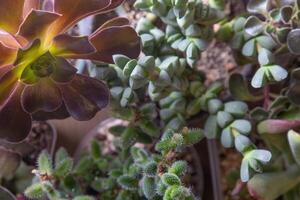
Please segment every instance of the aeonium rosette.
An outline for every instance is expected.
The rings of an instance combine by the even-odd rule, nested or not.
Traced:
[[[11,142],[17,142],[23,140],[31,129],[31,120],[61,119],[71,116],[78,120],[89,120],[101,109],[107,105],[109,100],[109,93],[106,87],[101,81],[82,75],[76,74],[76,70],[67,59],[87,59],[111,63],[113,54],[124,54],[130,57],[137,57],[140,50],[139,38],[135,32],[129,25],[128,19],[116,18],[109,21],[104,24],[90,36],[73,36],[65,33],[80,20],[88,16],[109,11],[121,4],[123,0],[50,0],[45,8],[39,0],[0,0],[0,121],[0,137]],[[46,10],[41,10],[43,6]]]

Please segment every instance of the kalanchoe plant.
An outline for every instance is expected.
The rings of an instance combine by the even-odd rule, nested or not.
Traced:
[[[133,29],[128,26],[128,20],[123,18],[117,18],[107,22],[89,36],[70,36],[66,32],[80,20],[90,15],[108,12],[121,4],[122,0],[85,1],[81,0],[72,1],[66,0],[48,1],[47,6],[43,8],[39,1],[26,0],[8,1],[2,0],[0,4],[1,9],[0,24],[1,31],[0,36],[1,55],[0,70],[0,136],[12,142],[23,140],[31,128],[31,120],[42,120],[56,118],[64,118],[71,116],[78,120],[87,120],[92,118],[97,112],[108,104],[109,94],[107,88],[102,82],[83,75],[76,74],[76,70],[67,59],[89,59],[104,62],[112,62],[112,54],[123,53],[135,58],[139,53],[139,38]]]

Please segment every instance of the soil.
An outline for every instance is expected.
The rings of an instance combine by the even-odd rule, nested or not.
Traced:
[[[26,163],[31,165],[35,165],[36,164],[36,160],[39,154],[43,149],[47,149],[48,151],[51,155],[54,150],[56,141],[56,134],[49,123],[45,122],[34,122],[32,126],[32,129],[28,137],[25,142],[30,146],[31,151],[23,158]]]

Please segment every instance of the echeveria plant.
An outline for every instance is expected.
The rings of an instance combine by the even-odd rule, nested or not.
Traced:
[[[127,19],[121,18],[111,19],[89,36],[78,36],[68,35],[67,31],[83,18],[92,15],[107,12],[122,4],[122,0],[64,0],[48,1],[43,4],[38,0],[16,0],[12,1],[0,0],[0,53],[0,134],[2,138],[15,143],[25,138],[31,127],[31,120],[42,120],[54,118],[64,118],[71,116],[78,120],[89,120],[101,109],[108,104],[109,94],[107,88],[101,81],[77,74],[69,59],[89,59],[102,62],[112,62],[112,54],[121,53],[126,54],[131,57],[136,57],[139,53],[139,39],[134,30],[130,27]]]

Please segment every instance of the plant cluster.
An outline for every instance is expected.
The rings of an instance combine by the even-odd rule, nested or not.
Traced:
[[[188,170],[188,165],[186,161],[176,159],[176,153],[184,148],[192,145],[201,140],[204,136],[202,130],[189,130],[186,128],[180,133],[176,133],[171,130],[165,132],[162,137],[157,143],[155,147],[157,153],[152,153],[144,148],[133,146],[128,149],[124,149],[123,143],[120,142],[115,144],[115,148],[119,150],[119,154],[103,154],[101,148],[101,143],[95,140],[92,141],[90,151],[80,158],[76,164],[63,148],[59,149],[55,155],[55,159],[51,159],[47,152],[42,152],[38,159],[38,169],[32,170],[36,177],[33,184],[25,190],[25,195],[32,199],[42,199],[46,197],[51,200],[62,200],[66,199],[87,200],[93,200],[95,195],[101,199],[115,199],[119,200],[134,199],[184,199],[189,200],[195,198],[190,189],[185,186],[181,179]],[[120,132],[115,132],[117,139]],[[81,194],[90,194],[94,194],[84,196]]]
[[[300,126],[299,76],[300,32],[300,6],[298,1],[249,0],[244,14],[236,16],[226,15],[225,9],[227,2],[220,0],[211,0],[206,3],[200,0],[136,0],[135,7],[147,13],[136,24],[136,32],[130,27],[127,19],[117,18],[105,23],[89,37],[75,37],[64,33],[84,16],[106,12],[120,5],[123,1],[90,1],[76,0],[75,8],[67,9],[70,0],[56,0],[51,12],[28,8],[42,8],[34,1],[19,0],[14,4],[0,0],[3,16],[0,20],[0,28],[6,31],[0,39],[1,43],[0,76],[0,133],[2,138],[15,142],[23,139],[30,128],[31,120],[73,117],[79,120],[87,120],[108,103],[109,93],[111,97],[111,108],[113,116],[127,122],[126,126],[113,126],[109,132],[114,135],[114,152],[103,154],[100,142],[92,141],[91,150],[75,162],[61,148],[53,160],[43,151],[38,160],[38,168],[34,171],[36,179],[33,185],[27,188],[25,195],[34,199],[42,198],[87,200],[96,198],[125,200],[136,199],[192,200],[197,198],[183,178],[189,171],[188,163],[177,156],[188,146],[195,144],[205,137],[209,139],[219,139],[225,148],[233,147],[243,155],[240,170],[240,180],[247,184],[249,192],[254,198],[270,200],[280,197],[287,199],[299,199],[300,169],[300,136],[297,132]],[[197,69],[197,62],[212,41],[225,42],[231,46],[238,66],[228,79],[228,84],[216,81],[206,85],[206,73]],[[90,72],[97,72],[97,78],[105,81],[109,89],[99,80],[79,75],[66,59],[80,58],[99,61],[90,66]],[[199,122],[200,129],[191,127],[191,119],[206,118]],[[14,17],[7,17],[10,9],[18,9]],[[12,126],[14,121],[22,122],[20,126]],[[140,41],[143,53],[138,57]]]

